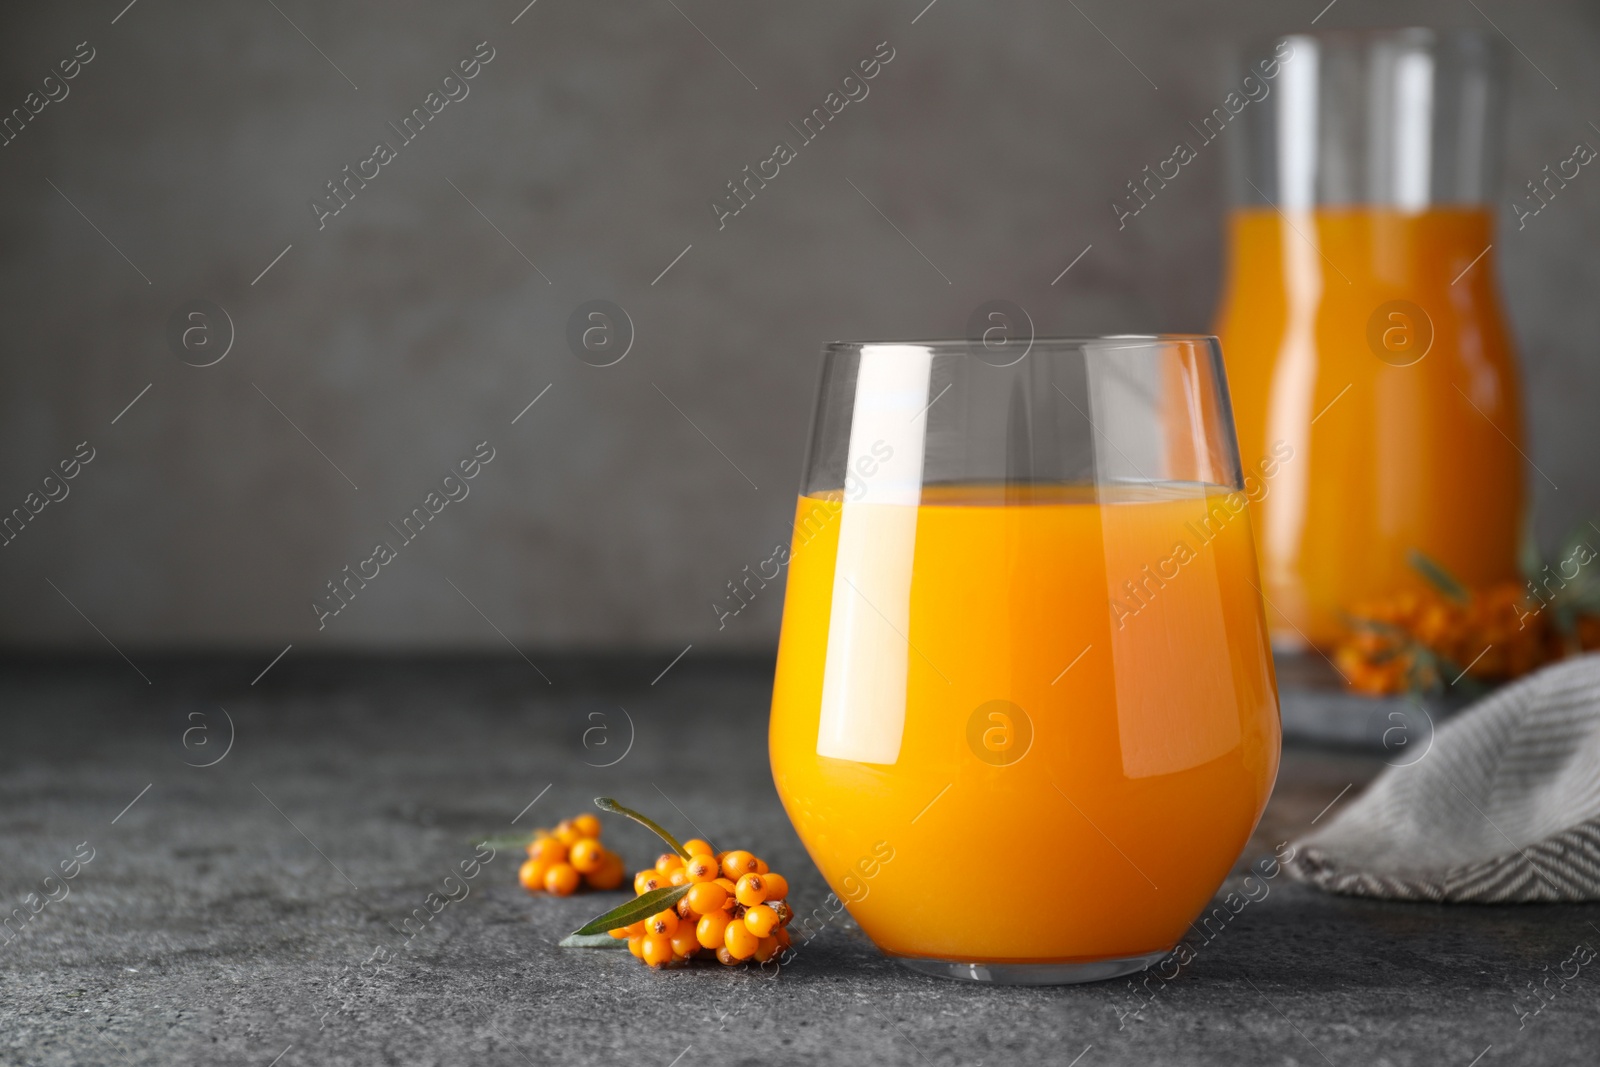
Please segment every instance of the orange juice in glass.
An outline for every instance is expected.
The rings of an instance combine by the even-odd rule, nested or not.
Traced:
[[[888,954],[927,973],[1019,985],[1091,981],[1139,970],[1168,953],[1222,882],[1264,809],[1279,763],[1277,702],[1248,507],[1216,341],[1202,336],[1035,340],[1016,361],[963,341],[829,345],[794,534],[771,720],[770,753],[778,792],[810,855],[866,933]],[[994,907],[952,906],[948,897],[973,862],[993,875]]]

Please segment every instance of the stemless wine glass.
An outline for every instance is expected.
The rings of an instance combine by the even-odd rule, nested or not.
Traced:
[[[1019,358],[965,340],[829,344],[796,516],[772,709],[769,750],[778,792],[809,854],[865,932],[888,954],[925,973],[1000,983],[1051,984],[1104,979],[1142,969],[1169,952],[1223,881],[1260,817],[1277,773],[1280,743],[1277,701],[1247,503],[1269,475],[1241,475],[1219,346],[1212,336],[1155,336],[1033,340]]]

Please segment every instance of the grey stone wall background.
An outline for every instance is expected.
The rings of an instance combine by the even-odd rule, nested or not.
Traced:
[[[1119,234],[1108,201],[1230,89],[1240,42],[1309,25],[1326,3],[904,0],[794,4],[696,0],[389,2],[98,0],[92,3],[7,5],[0,34],[0,112],[19,106],[85,40],[95,56],[0,154],[0,511],[17,506],[84,440],[95,456],[0,555],[0,640],[13,649],[190,646],[402,647],[769,646],[782,593],[774,584],[719,631],[712,603],[788,535],[820,344],[833,337],[958,335],[976,304],[1000,296],[1027,307],[1041,332],[1207,330],[1216,293],[1228,159],[1206,154]],[[1540,537],[1547,543],[1600,508],[1594,452],[1600,178],[1586,172],[1522,234],[1504,225],[1496,248],[1525,366]],[[1585,3],[1340,3],[1318,25],[1496,23],[1515,44],[1503,219],[1511,190],[1598,133],[1600,13]],[[869,89],[720,231],[707,202],[779,140],[884,40],[895,52]],[[358,561],[485,439],[494,460],[322,631],[310,605],[327,582]],[[308,202],[359,160],[484,40],[493,60],[320,231]],[[593,298],[625,307],[636,334],[625,360],[605,369],[580,363],[565,343],[570,313]],[[223,361],[201,369],[179,361],[165,339],[169,315],[193,297],[224,307],[236,337]]]

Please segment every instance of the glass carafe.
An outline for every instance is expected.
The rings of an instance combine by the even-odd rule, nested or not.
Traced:
[[[1524,514],[1525,478],[1517,366],[1497,292],[1492,208],[1500,119],[1503,58],[1497,41],[1469,30],[1402,29],[1294,35],[1272,41],[1245,81],[1251,99],[1238,116],[1236,198],[1228,226],[1229,266],[1217,322],[1232,390],[1243,469],[1250,485],[1268,609],[1276,645],[1325,644],[1339,636],[1353,607],[1421,582],[1414,554],[1426,555],[1469,587],[1514,578]]]

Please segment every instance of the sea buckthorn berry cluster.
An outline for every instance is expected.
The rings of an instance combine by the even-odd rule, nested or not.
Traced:
[[[1600,648],[1600,575],[1585,566],[1597,559],[1582,528],[1567,540],[1566,556],[1523,584],[1507,581],[1476,588],[1465,586],[1436,562],[1413,552],[1410,564],[1425,582],[1351,608],[1348,627],[1331,651],[1333,660],[1352,688],[1366,693],[1435,692],[1458,685],[1464,678],[1489,685],[1517,678],[1553,661]]]
[[[604,847],[600,842],[601,824],[595,815],[586,813],[561,822],[554,830],[540,829],[535,831],[533,841],[527,845],[528,858],[519,869],[519,881],[530,893],[543,891],[560,896],[570,895],[583,884],[594,890],[611,890],[619,887],[625,878],[625,866],[620,856]]]
[[[663,853],[653,867],[637,872],[633,885],[638,896],[666,887],[687,886],[689,890],[672,906],[633,924],[608,931],[615,938],[626,938],[631,953],[653,967],[681,966],[697,956],[713,957],[729,966],[752,960],[763,964],[791,945],[786,927],[794,913],[785,900],[789,887],[784,876],[771,872],[766,863],[745,850],[716,853],[708,842],[696,838],[683,845],[690,858],[686,861],[674,852]]]

